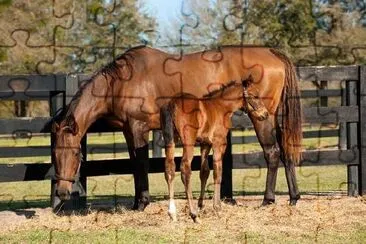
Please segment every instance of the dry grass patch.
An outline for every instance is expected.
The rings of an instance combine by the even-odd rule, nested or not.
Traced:
[[[308,196],[303,197],[296,207],[288,206],[288,196],[278,196],[276,204],[266,207],[259,207],[263,196],[255,196],[239,197],[235,206],[223,204],[223,209],[219,216],[214,213],[211,200],[206,200],[206,207],[200,212],[201,224],[194,224],[188,215],[188,211],[185,200],[181,199],[177,200],[178,214],[178,221],[174,223],[170,221],[167,214],[168,200],[154,202],[143,212],[137,212],[121,207],[112,207],[93,209],[86,215],[57,216],[51,213],[51,209],[29,209],[25,211],[35,211],[33,216],[28,219],[19,211],[18,213],[6,211],[0,213],[0,217],[5,227],[0,230],[1,236],[0,241],[17,242],[21,240],[26,242],[33,241],[71,242],[91,243],[103,241],[132,242],[181,242],[228,243],[246,242],[253,243],[266,242],[300,242],[313,243],[314,241],[338,243],[351,242],[359,242],[366,237],[366,198],[353,198],[337,196],[328,197]]]

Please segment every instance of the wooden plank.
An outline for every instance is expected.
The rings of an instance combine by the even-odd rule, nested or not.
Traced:
[[[0,134],[13,134],[17,132],[18,131],[22,131],[30,133],[39,133],[44,126],[50,119],[51,118],[43,117],[38,117],[36,118],[27,118],[7,119],[0,119]]]
[[[325,89],[323,90],[301,90],[301,98],[309,98],[326,97],[337,97],[342,95],[342,91],[339,89]]]
[[[0,158],[8,158],[27,157],[31,157],[50,156],[50,146],[29,146],[27,147],[0,147]]]
[[[44,100],[48,99],[50,91],[60,91],[65,90],[65,79],[66,75],[62,74],[52,75],[18,75],[4,76],[0,76],[0,99],[21,100],[33,100],[35,99],[40,100]]]
[[[304,118],[304,122],[311,123],[329,123],[352,122],[357,122],[359,117],[358,112],[358,106],[341,106],[339,107],[316,107],[304,108],[303,110]]]
[[[339,131],[338,129],[333,129],[335,130],[325,130],[311,131],[307,131],[303,132],[303,138],[317,138],[334,137],[338,137]],[[257,136],[233,136],[232,139],[232,144],[241,144],[254,143],[258,143],[258,141]]]
[[[0,164],[0,182],[20,181],[24,181],[50,179],[54,172],[51,164],[18,164],[12,165]],[[342,165],[357,164],[359,159],[359,151],[355,149],[353,150],[345,150],[339,151],[335,150],[319,151],[307,151],[302,154],[304,158],[302,161],[301,166],[334,165]],[[129,159],[119,159],[117,160],[95,160],[83,162],[84,174],[87,176],[99,176],[113,174],[132,174],[134,169],[133,162]],[[233,154],[233,169],[256,168],[266,167],[262,152],[254,152],[256,153],[242,154]],[[151,158],[149,173],[159,173],[164,172],[164,164],[165,158]],[[201,160],[200,156],[194,156],[192,163],[192,170],[196,171],[200,169]],[[176,167],[176,171],[179,171],[181,157],[175,157]],[[209,161],[210,169],[212,169],[212,156],[209,156]]]
[[[366,195],[366,66],[361,66],[360,71],[359,94],[358,99],[359,97],[359,107],[360,105],[359,114],[359,138],[358,145],[360,149],[360,162],[359,173],[360,179],[359,177],[360,183],[360,194],[362,195]]]
[[[300,165],[303,166],[308,166],[331,165],[340,165],[358,164],[359,160],[358,151],[359,150],[356,149],[352,150],[342,150],[312,151],[307,151],[303,152],[303,159]],[[234,169],[255,168],[259,168],[266,167],[265,158],[264,160],[263,152],[255,152],[257,153],[243,154],[233,154],[233,160],[234,164],[233,167]]]
[[[312,66],[308,67],[297,67],[298,76],[300,80],[309,81],[316,81],[321,80],[332,81],[349,80],[353,80],[357,81],[359,79],[358,72],[358,66]]]
[[[0,182],[4,182],[25,181],[31,181],[40,180],[51,179],[52,175],[54,175],[54,172],[51,166],[53,166],[50,164],[0,164]]]
[[[50,156],[51,153],[49,144],[45,146],[11,147],[0,147],[0,158],[4,158],[11,157],[15,158],[18,157],[29,157]],[[120,153],[128,151],[128,147],[126,143],[110,143],[106,144],[88,144],[87,149],[87,153],[90,154]],[[338,130],[321,130],[317,131],[307,131],[303,133],[305,138],[315,138],[334,137],[338,137]],[[258,143],[258,140],[256,136],[233,136],[231,140],[232,140],[232,144]],[[149,141],[149,147],[154,149],[154,141]],[[163,145],[158,145],[161,153],[162,153]],[[152,157],[161,157],[161,154],[155,155]],[[181,146],[178,144],[177,148]],[[157,143],[163,143],[162,141]]]

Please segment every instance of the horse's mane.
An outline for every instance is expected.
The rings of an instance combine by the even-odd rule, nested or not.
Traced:
[[[119,55],[112,61],[100,69],[92,75],[92,77],[85,81],[83,85],[79,88],[77,92],[66,109],[66,113],[64,117],[66,119],[73,114],[80,100],[81,96],[87,85],[91,83],[97,76],[103,75],[107,80],[107,76],[111,77],[113,81],[122,80],[127,80],[121,77],[120,68],[126,65],[131,71],[130,73],[132,74],[132,63],[134,59],[134,51],[146,47],[145,45],[141,45],[134,47],[130,48],[123,53]],[[125,62],[120,62],[122,60]]]
[[[203,94],[203,98],[208,98],[213,96],[224,91],[229,88],[235,85],[236,83],[237,85],[236,81],[232,80],[234,81],[231,81],[225,84],[221,85],[221,87],[215,90],[211,91],[208,93],[204,95]]]

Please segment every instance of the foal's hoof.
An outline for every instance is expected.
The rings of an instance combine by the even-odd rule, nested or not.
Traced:
[[[168,214],[172,222],[177,222],[177,218],[176,213],[172,213],[168,212]]]
[[[264,199],[262,203],[262,206],[267,206],[275,203],[275,200],[273,199]]]
[[[221,203],[221,202],[217,204],[212,205],[214,206],[213,207],[216,212],[220,212],[222,210]]]
[[[198,223],[199,225],[200,221],[199,218],[197,214],[198,213],[190,213],[190,215],[192,219],[194,222],[194,223]]]

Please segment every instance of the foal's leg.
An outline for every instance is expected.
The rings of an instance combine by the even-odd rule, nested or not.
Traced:
[[[202,143],[201,146],[201,166],[200,173],[201,187],[200,198],[199,196],[198,206],[199,208],[203,208],[203,202],[205,195],[205,190],[208,178],[210,173],[210,169],[208,163],[208,155],[210,151],[211,147],[211,145],[204,143]]]
[[[185,187],[186,196],[188,201],[189,209],[191,218],[195,221],[193,222],[198,222],[197,210],[195,209],[193,205],[193,201],[191,185],[191,162],[193,158],[194,146],[194,144],[184,144],[183,147],[183,155],[181,165],[180,167],[181,171],[181,178],[183,183]]]
[[[280,150],[279,145],[276,138],[275,121],[274,115],[270,115],[266,120],[261,121],[251,118],[259,141],[263,149],[264,155],[267,165],[267,172],[266,187],[265,191],[264,198],[262,205],[267,205],[275,202],[275,191],[276,181],[278,169],[280,158]]]
[[[214,180],[214,191],[213,206],[215,211],[220,211],[221,209],[221,202],[220,193],[221,189],[222,173],[222,160],[226,147],[226,135],[219,139],[221,140],[216,140],[213,144],[213,160]]]
[[[168,186],[169,196],[169,206],[168,213],[172,220],[175,221],[177,220],[176,211],[176,207],[174,199],[174,183],[173,183],[175,175],[175,171],[174,152],[175,145],[174,142],[170,142],[172,143],[167,144],[165,148],[166,157],[165,162],[165,178],[167,182]]]

